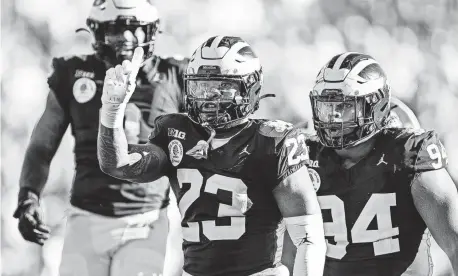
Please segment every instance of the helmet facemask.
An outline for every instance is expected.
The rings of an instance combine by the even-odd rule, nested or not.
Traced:
[[[113,21],[100,22],[92,19],[87,19],[87,24],[94,35],[95,39],[94,47],[98,54],[111,62],[119,63],[125,60],[131,60],[134,51],[136,47],[143,47],[145,55],[144,59],[151,57],[154,50],[154,45],[159,25],[159,20],[152,22],[148,22],[138,21],[133,18],[123,16]]]
[[[214,129],[232,127],[240,123],[251,114],[256,111],[259,105],[262,73],[262,69],[246,75],[197,74],[185,74],[185,84],[186,98],[185,102],[189,117],[196,123],[203,125],[207,125]]]
[[[310,97],[313,113],[314,125],[321,142],[324,146],[334,148],[345,148],[354,146],[368,139],[377,133],[382,127],[382,123],[389,114],[389,89],[386,84],[385,87],[374,92],[361,96],[344,96],[339,89],[332,89],[324,90],[320,95],[315,91],[310,92]]]

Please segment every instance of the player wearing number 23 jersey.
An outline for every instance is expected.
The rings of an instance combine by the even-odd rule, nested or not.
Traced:
[[[215,138],[210,142],[211,148],[206,159],[197,157],[192,149],[201,141],[207,140],[209,136],[203,127],[194,123],[184,114],[172,114],[159,117],[155,124],[155,131],[151,138],[150,142],[165,149],[171,161],[166,170],[177,199],[182,216],[183,244],[185,259],[184,270],[193,275],[246,275],[280,266],[284,229],[281,215],[272,192],[276,185],[303,165],[288,166],[287,157],[294,152],[289,150],[286,143],[304,134],[299,130],[290,131],[291,126],[283,122],[273,121],[251,120],[246,123],[237,135],[230,139]]]
[[[307,143],[310,151],[309,172],[316,189],[322,212],[327,243],[327,255],[324,276],[359,276],[432,275],[433,269],[426,239],[422,239],[426,226],[450,259],[456,273],[457,265],[457,204],[458,196],[456,187],[445,169],[447,162],[445,150],[434,131],[386,127],[390,108],[390,88],[387,84],[385,74],[377,62],[370,56],[357,53],[346,53],[333,57],[320,72],[310,96],[313,109],[313,117],[317,135],[308,138]],[[416,258],[423,260],[420,269],[411,267]]]
[[[101,120],[99,136],[98,153],[101,167],[104,172],[116,177],[132,181],[150,181],[167,175],[176,196],[182,218],[184,261],[184,275],[204,276],[221,275],[289,275],[287,268],[280,263],[285,226],[298,250],[293,275],[322,275],[326,249],[321,214],[316,195],[306,167],[308,158],[304,129],[293,129],[292,125],[281,121],[252,120],[248,117],[258,109],[263,76],[259,60],[248,43],[238,37],[218,36],[207,40],[193,53],[184,78],[186,114],[169,114],[158,117],[155,122],[149,145],[127,145],[121,122],[125,101],[129,99],[132,88],[125,79],[133,78],[131,69],[141,63],[141,49],[136,50],[140,59],[133,58],[131,63],[125,61],[123,65],[107,71],[102,100]],[[128,78],[117,78],[124,75]]]

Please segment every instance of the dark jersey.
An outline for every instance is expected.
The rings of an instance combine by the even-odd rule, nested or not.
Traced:
[[[314,136],[307,141],[310,152],[309,173],[317,191],[319,201],[322,212],[328,249],[324,276],[360,276],[364,275],[379,276],[391,276],[400,275],[407,270],[417,256],[429,253],[427,247],[420,246],[426,226],[415,207],[411,193],[411,186],[417,173],[444,168],[447,162],[445,151],[435,132],[418,130],[398,129],[384,129],[376,138],[374,149],[365,157],[349,169],[343,169],[341,159],[332,149],[322,147]],[[417,275],[427,275],[427,271]]]
[[[184,270],[193,276],[207,275],[248,275],[279,266],[281,256],[284,228],[283,221],[272,191],[280,182],[305,164],[307,157],[305,144],[298,143],[298,136],[305,137],[300,130],[291,130],[290,125],[279,121],[251,120],[244,129],[221,146],[209,151],[207,159],[197,159],[187,153],[200,141],[206,141],[209,137],[208,133],[199,125],[194,124],[185,114],[172,114],[159,117],[155,123],[155,128],[150,141],[165,150],[170,159],[170,163],[167,172],[173,190],[177,198],[181,215],[184,241],[183,246],[185,258]]]
[[[67,58],[53,58],[53,71],[48,80],[49,86],[55,95],[58,101],[70,118],[71,130],[75,140],[74,150],[76,166],[76,170],[72,189],[71,202],[74,206],[99,214],[109,216],[123,216],[160,208],[167,205],[168,199],[168,184],[128,183],[104,174],[100,169],[97,158],[97,139],[99,123],[99,110],[101,106],[101,97],[105,73],[108,68],[105,62],[93,55],[75,56]],[[137,82],[137,88],[126,110],[125,121],[125,131],[130,143],[146,143],[151,129],[147,124],[150,114],[151,103],[156,89],[160,83],[160,78],[156,77],[161,74],[167,77],[170,70],[175,70],[176,64],[172,64],[170,60],[163,60],[155,56],[151,61],[161,66],[154,66],[147,63],[139,72]],[[182,79],[174,81],[178,84]],[[182,75],[176,75],[179,79]]]

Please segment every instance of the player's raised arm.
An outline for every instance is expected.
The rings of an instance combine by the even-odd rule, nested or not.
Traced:
[[[278,157],[278,181],[280,182],[273,192],[280,210],[285,220],[288,232],[297,249],[294,267],[293,275],[322,275],[324,267],[326,248],[322,216],[315,190],[305,165],[308,158],[308,151],[305,143],[306,135],[302,129],[295,129],[288,134],[284,141]]]
[[[415,162],[411,165],[417,174],[415,179],[412,184],[411,190],[415,206],[431,232],[434,238],[442,249],[448,256],[451,262],[455,275],[458,275],[458,192],[456,183],[453,181],[445,167],[447,163],[447,158],[445,150],[440,142],[437,138],[435,133],[429,132],[430,134],[423,140],[422,148],[419,152]]]
[[[127,104],[131,96],[135,89],[136,76],[143,60],[143,49],[139,47],[135,50],[132,61],[125,60],[122,65],[118,65],[114,68],[111,68],[107,71],[104,83],[102,99],[102,107],[100,111],[100,124],[98,138],[98,159],[102,171],[114,177],[135,182],[146,182],[153,181],[163,176],[163,170],[167,163],[167,157],[165,153],[161,148],[154,144],[134,145],[128,145],[123,127],[124,112]]]

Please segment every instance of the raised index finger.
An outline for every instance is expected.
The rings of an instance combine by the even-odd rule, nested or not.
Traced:
[[[143,60],[144,51],[142,47],[137,47],[134,52],[133,55],[131,62],[131,71],[129,75],[129,79],[136,78],[138,72]]]

